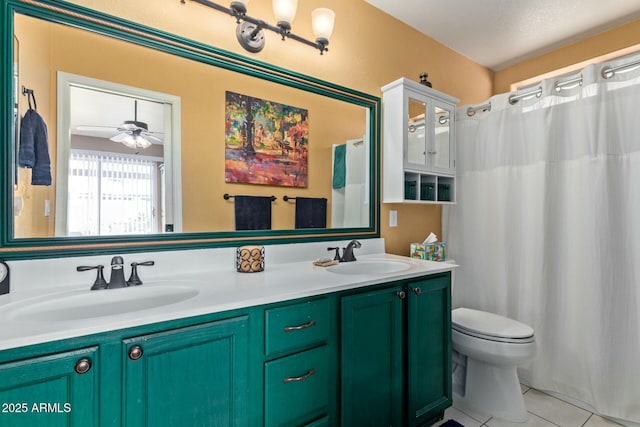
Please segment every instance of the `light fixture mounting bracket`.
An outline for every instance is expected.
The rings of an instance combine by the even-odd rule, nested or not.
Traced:
[[[236,27],[236,36],[238,41],[243,48],[248,51],[254,53],[260,52],[265,47],[265,40],[263,31],[256,24],[246,21],[241,21]]]

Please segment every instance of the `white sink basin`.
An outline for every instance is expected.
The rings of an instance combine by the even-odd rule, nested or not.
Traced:
[[[365,274],[369,275],[374,274],[384,274],[400,272],[407,270],[413,267],[414,263],[396,260],[380,259],[369,259],[365,260],[359,260],[352,262],[345,262],[330,266],[325,268],[332,273],[351,275],[360,275]]]
[[[6,314],[8,318],[18,320],[43,321],[68,321],[86,319],[132,312],[175,304],[197,296],[199,291],[189,286],[181,286],[167,285],[157,286],[143,285],[137,287],[117,289],[92,291],[88,290],[68,292],[34,298],[17,303],[10,307],[6,307]]]

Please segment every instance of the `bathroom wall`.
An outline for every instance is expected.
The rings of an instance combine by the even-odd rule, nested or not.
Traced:
[[[55,112],[55,101],[52,105],[49,95],[51,87],[55,87],[55,80],[51,81],[51,77],[49,73],[51,57],[47,45],[39,42],[49,37],[45,26],[37,25],[27,32],[16,31],[21,51],[29,47],[29,52],[24,52],[19,57],[20,88],[23,85],[33,90],[37,103],[37,111],[45,120],[48,125],[49,136],[54,135],[56,130],[54,121],[48,120]],[[25,235],[33,237],[42,237],[51,236],[54,231],[53,216],[46,217],[44,213],[45,201],[49,200],[52,206],[55,202],[55,180],[52,186],[31,186],[31,169],[25,168],[18,168],[18,177],[17,184],[14,190],[14,196],[21,198],[23,203],[22,211],[14,219],[15,228],[23,231],[16,237],[21,237]],[[28,109],[27,98],[20,93],[19,98],[20,114],[21,118]],[[49,151],[55,157],[56,147],[55,136],[49,139]],[[55,164],[52,164],[52,175],[56,176]]]
[[[443,45],[378,10],[361,0],[307,0],[299,2],[297,15],[293,25],[293,33],[312,39],[310,16],[312,9],[319,7],[330,7],[336,12],[336,22],[328,53],[321,55],[310,47],[290,40],[283,43],[276,34],[266,33],[266,48],[258,54],[249,54],[238,45],[235,36],[235,21],[231,17],[187,0],[185,5],[178,0],[165,0],[159,5],[155,0],[140,0],[133,2],[117,2],[106,0],[74,0],[75,3],[207,43],[246,56],[368,93],[381,96],[380,87],[400,77],[417,78],[422,71],[427,72],[434,88],[459,98],[463,104],[478,102],[487,98],[492,94],[493,73]],[[423,239],[431,230],[441,235],[441,207],[397,204],[391,205],[383,204],[381,210],[381,234],[386,240],[387,250],[392,253],[408,255],[410,242]],[[273,22],[271,0],[254,0],[249,5],[249,14]],[[390,208],[398,211],[398,228],[388,228]]]
[[[621,55],[640,50],[640,20],[636,20],[629,23],[570,44],[506,68],[495,73],[494,86],[494,94],[509,92],[512,84],[528,79],[538,77],[551,72],[578,64],[575,69],[581,68],[587,63],[579,64],[619,50]]]

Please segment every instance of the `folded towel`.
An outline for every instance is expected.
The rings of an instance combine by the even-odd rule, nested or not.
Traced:
[[[295,218],[295,229],[310,228],[326,228],[327,206],[327,198],[318,198],[296,197]]]
[[[32,185],[51,185],[52,181],[51,170],[51,165],[49,153],[47,126],[43,118],[33,109],[29,109],[25,114],[21,121],[20,132],[19,159],[19,166],[23,167],[32,168]]]
[[[334,153],[333,182],[333,189],[340,189],[345,187],[346,175],[346,144],[342,144],[335,147]]]
[[[258,230],[271,229],[271,214],[272,200],[270,196],[266,197],[260,196],[235,196],[235,216],[236,230]]]

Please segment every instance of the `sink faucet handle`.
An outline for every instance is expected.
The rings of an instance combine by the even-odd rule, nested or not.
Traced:
[[[130,277],[127,281],[128,286],[135,286],[142,285],[143,283],[139,277],[137,271],[137,267],[140,266],[152,266],[156,263],[153,261],[146,261],[140,263],[132,262],[131,265],[132,268]]]
[[[75,269],[79,272],[87,271],[95,269],[97,270],[97,276],[94,283],[91,288],[91,290],[99,290],[106,289],[108,285],[104,277],[103,270],[105,265],[97,265],[95,266],[79,266]]]
[[[339,252],[340,248],[338,247],[330,247],[326,249],[329,251],[334,250],[335,250],[335,253],[334,260],[340,261],[340,254]]]

